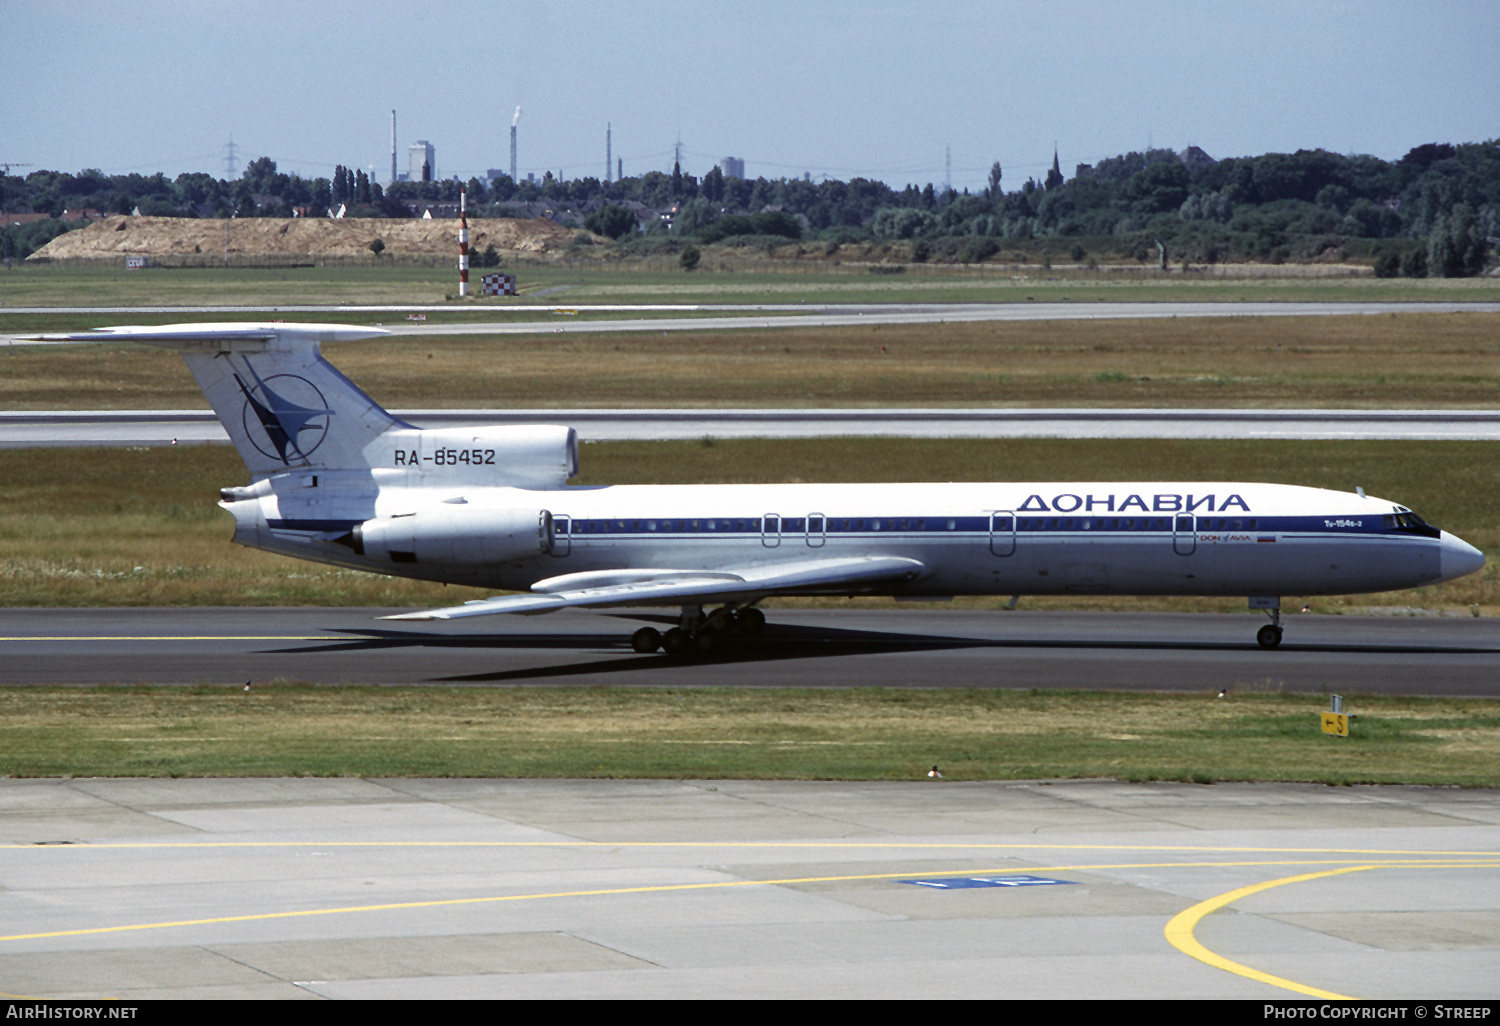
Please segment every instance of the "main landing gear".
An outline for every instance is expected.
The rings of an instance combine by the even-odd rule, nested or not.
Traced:
[[[631,636],[631,647],[638,653],[652,653],[660,649],[669,656],[680,657],[708,655],[719,649],[727,636],[734,634],[757,636],[765,627],[766,619],[763,612],[751,606],[724,606],[705,617],[700,606],[690,606],[683,609],[680,625],[663,633],[651,627],[642,627]]]

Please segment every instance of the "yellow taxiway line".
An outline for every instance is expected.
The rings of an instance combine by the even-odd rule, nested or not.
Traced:
[[[1197,903],[1172,918],[1165,927],[1165,938],[1174,948],[1212,967],[1310,997],[1332,1000],[1349,1000],[1348,996],[1315,988],[1253,969],[1208,950],[1195,938],[1194,929],[1205,916],[1239,900],[1279,886],[1383,868],[1500,868],[1500,855],[1494,852],[1105,845],[883,842],[602,842],[574,841],[492,842],[167,842],[60,845],[0,845],[0,849],[79,853],[102,849],[222,848],[451,847],[530,848],[534,847],[673,848],[954,849],[991,852],[1013,850],[1163,851],[1226,854],[1280,854],[1304,857],[1274,860],[1234,861],[1217,860],[1025,866],[1026,873],[1090,873],[1104,870],[1297,866],[1346,864],[1246,886]],[[0,936],[0,942],[101,935],[208,925],[524,901],[896,879],[913,875],[910,870],[901,872],[658,885],[428,900],[131,924]],[[977,876],[1015,873],[1019,867],[1011,866],[922,872],[924,876]],[[1342,858],[1308,858],[1319,855],[1346,856]],[[1359,864],[1347,865],[1355,855]]]

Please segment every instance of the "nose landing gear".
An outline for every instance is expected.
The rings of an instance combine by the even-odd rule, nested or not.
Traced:
[[[1251,596],[1249,602],[1251,609],[1259,608],[1266,611],[1272,622],[1261,627],[1256,636],[1257,643],[1264,649],[1274,649],[1281,643],[1283,631],[1281,623],[1279,597]]]

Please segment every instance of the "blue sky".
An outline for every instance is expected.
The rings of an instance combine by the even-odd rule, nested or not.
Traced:
[[[327,176],[339,162],[389,177],[390,110],[397,109],[401,169],[411,142],[432,141],[441,177],[468,176],[509,165],[509,122],[520,104],[519,170],[603,177],[606,123],[627,175],[671,168],[674,144],[681,140],[684,170],[700,175],[726,154],[744,158],[748,176],[874,177],[893,185],[942,183],[949,149],[954,187],[982,188],[991,162],[1002,162],[1007,189],[1046,171],[1055,143],[1064,169],[1149,145],[1179,149],[1193,143],[1217,158],[1316,147],[1394,159],[1421,142],[1476,142],[1500,135],[1500,4],[1483,0],[1320,2],[1316,0],[1135,0],[921,0],[761,0],[755,3],[661,0],[396,3],[380,0],[0,0],[0,37],[7,41],[6,82],[0,93],[0,160],[59,170],[226,173],[225,144],[233,137],[239,162],[265,155],[304,177]]]

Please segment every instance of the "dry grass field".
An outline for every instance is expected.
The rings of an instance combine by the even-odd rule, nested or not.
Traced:
[[[1225,702],[1203,695],[897,689],[435,688],[300,687],[269,685],[250,692],[221,688],[0,688],[0,774],[8,776],[348,776],[615,777],[911,780],[939,764],[948,780],[1110,777],[1132,780],[1298,780],[1337,784],[1393,782],[1467,786],[1500,785],[1500,702],[1350,697],[1351,737],[1345,741],[1319,735],[1323,696],[1237,693]]]
[[[944,325],[580,335],[404,337],[327,346],[329,358],[366,391],[389,408],[704,407],[1000,407],[1493,408],[1500,404],[1500,314],[1472,313],[1332,317],[961,323]],[[0,409],[204,409],[204,401],[176,354],[135,345],[0,348]]]

